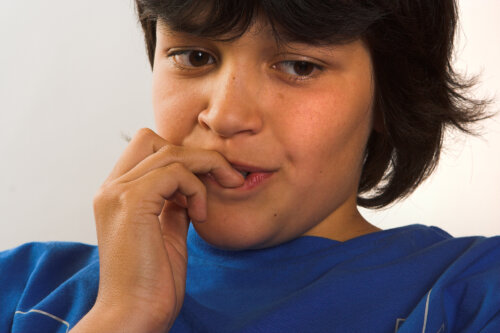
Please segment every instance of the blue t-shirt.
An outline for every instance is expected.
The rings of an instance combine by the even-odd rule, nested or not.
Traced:
[[[439,228],[420,225],[411,225],[378,232],[341,242],[319,237],[305,236],[274,247],[260,250],[226,251],[217,249],[202,240],[191,225],[188,234],[188,269],[184,305],[170,332],[433,332],[500,332],[500,237],[474,237],[454,238]],[[92,306],[97,294],[99,267],[97,247],[83,244],[54,242],[56,243],[32,243],[0,253],[0,332],[68,332]]]

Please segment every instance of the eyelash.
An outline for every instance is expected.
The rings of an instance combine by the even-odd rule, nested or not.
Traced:
[[[187,66],[182,64],[179,64],[179,62],[175,60],[175,57],[185,55],[183,56],[188,55],[192,52],[199,52],[211,56],[209,57],[213,60],[211,64],[215,62],[215,57],[214,57],[207,52],[201,50],[197,50],[193,49],[194,50],[182,50],[174,51],[167,55],[168,58],[172,58],[175,65],[179,68],[183,70],[190,70],[193,68],[196,68],[196,66],[190,66],[191,68],[187,68]]]
[[[310,79],[318,75],[317,71],[321,72],[323,69],[323,67],[314,63],[308,61],[298,60],[288,60],[286,61],[282,61],[278,63],[273,65],[272,68],[280,71],[286,75],[290,79],[293,81],[302,81]],[[312,73],[307,75],[291,74],[283,70],[278,69],[279,66],[289,66],[293,69],[294,65],[298,65],[296,64],[302,64],[311,65],[312,67]]]
[[[209,53],[202,50],[191,49],[182,50],[174,51],[168,54],[167,57],[172,59],[176,67],[182,70],[195,70],[204,66],[211,65],[216,62],[216,58]],[[323,71],[324,67],[309,61],[299,60],[285,60],[272,65],[272,68],[278,70],[286,75],[290,80],[295,81],[302,81],[310,79],[316,76],[318,71]],[[189,55],[193,52],[199,52],[209,56],[211,60],[208,64],[205,64],[201,66],[196,66],[181,64],[174,58],[178,56],[184,56]],[[293,71],[293,66],[300,63],[313,66],[312,73],[307,75],[291,74],[285,71],[278,68],[284,66],[291,66]]]

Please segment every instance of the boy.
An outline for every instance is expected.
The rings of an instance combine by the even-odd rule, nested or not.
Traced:
[[[134,137],[94,199],[99,248],[70,244],[32,244],[2,254],[3,285],[9,284],[0,327],[18,331],[124,332],[242,332],[336,331],[340,332],[493,331],[500,329],[500,239],[475,237],[456,239],[437,228],[415,225],[382,231],[361,217],[356,206],[382,207],[410,193],[431,172],[438,159],[443,130],[447,125],[466,130],[466,125],[483,117],[483,102],[466,99],[460,91],[468,86],[457,80],[449,64],[457,10],[453,1],[379,1],[375,4],[348,1],[136,1],[153,71],[153,102],[157,131],[143,129]]]

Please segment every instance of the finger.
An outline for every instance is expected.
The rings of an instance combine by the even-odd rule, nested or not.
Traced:
[[[182,163],[173,163],[161,168],[154,169],[144,176],[127,184],[141,190],[134,194],[140,200],[144,200],[146,203],[140,214],[149,213],[159,216],[164,205],[164,200],[170,200],[178,193],[186,197],[188,215],[195,221],[204,221],[206,218],[206,189],[204,184],[189,170]],[[150,212],[144,212],[143,209],[150,209]],[[156,198],[153,194],[157,194]]]
[[[120,157],[107,179],[107,181],[116,179],[130,170],[147,157],[157,151],[162,147],[168,143],[166,141],[150,129],[146,128],[141,128],[134,136]]]
[[[177,274],[173,274],[172,276],[176,286],[180,286],[185,285],[186,279],[186,265],[188,260],[187,247],[187,235],[189,227],[189,219],[185,209],[172,202],[167,201],[159,218],[160,223],[159,224],[165,248],[169,256],[169,262],[172,272],[177,272]],[[173,254],[172,247],[179,256],[169,254]],[[180,310],[180,306],[176,310],[176,314]],[[183,260],[175,260],[180,258]]]
[[[175,203],[181,207],[186,208],[188,204],[187,199],[185,196],[178,192],[177,192],[168,200]]]
[[[174,245],[181,254],[185,246],[189,224],[189,218],[185,209],[173,202],[168,202],[167,200],[159,218],[161,231],[164,240]]]
[[[194,173],[201,174],[211,173],[220,184],[227,187],[234,187],[241,186],[244,181],[243,176],[236,170],[232,166],[221,154],[215,151],[178,146],[166,144],[155,153],[147,157],[135,166],[135,167],[119,178],[119,182],[128,182],[141,177],[151,171],[155,169],[163,167],[173,163],[181,163],[189,170]]]

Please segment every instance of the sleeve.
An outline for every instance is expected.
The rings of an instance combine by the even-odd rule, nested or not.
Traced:
[[[496,333],[500,332],[500,309],[494,316],[491,320],[489,320],[486,324],[480,331],[480,332],[485,333]]]
[[[453,324],[453,331],[481,332],[485,331],[500,332],[499,326],[500,318],[500,237],[493,237],[495,238],[484,239],[470,248],[468,252],[462,255],[462,259],[469,264],[461,266],[457,273],[457,277],[448,282],[443,290],[443,303],[447,311],[448,317]]]
[[[464,332],[499,332],[500,312],[500,237],[494,237],[479,240],[470,246],[468,250],[461,255],[459,262],[453,270],[452,278],[448,279],[447,283],[443,284],[442,301],[446,314],[447,320],[450,324],[451,331]]]
[[[448,332],[500,332],[500,236],[491,238],[477,238],[471,242],[467,242],[467,246],[461,251],[452,264],[448,266],[440,277],[421,300],[412,313],[397,332],[437,332],[441,333]]]
[[[78,320],[92,305],[97,294],[99,268],[97,247],[79,243],[61,242],[49,242],[45,243],[29,243],[8,251],[0,252],[0,332],[56,332],[63,331]],[[56,331],[55,326],[61,327]]]
[[[6,332],[10,331],[14,314],[34,266],[36,265],[37,259],[45,250],[45,246],[41,243],[29,243],[7,251],[0,252],[0,332]]]

